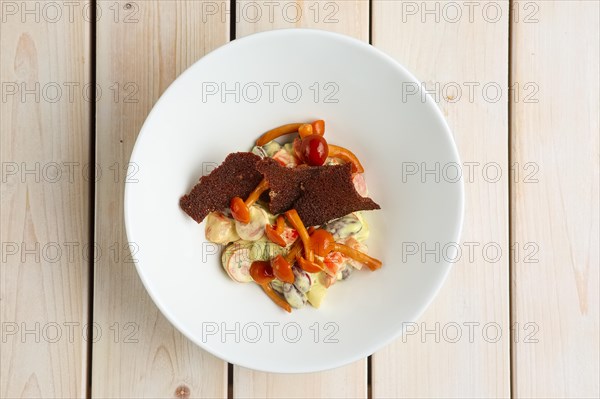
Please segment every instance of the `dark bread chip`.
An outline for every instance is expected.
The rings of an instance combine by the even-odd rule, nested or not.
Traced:
[[[293,206],[298,213],[305,226],[314,226],[321,225],[333,219],[342,217],[356,211],[381,209],[379,205],[369,198],[363,197],[357,192],[352,181],[351,164],[347,164],[318,167],[318,174],[302,183],[302,193]]]
[[[270,190],[269,193],[269,209],[272,214],[277,214],[282,213],[292,208],[295,201],[299,198],[302,193],[301,186],[302,182],[308,180],[318,172],[316,167],[303,166],[292,168],[284,167],[275,160],[271,158],[264,158],[258,162],[256,168],[268,181]]]
[[[354,211],[380,209],[379,205],[369,198],[362,197],[356,191],[352,181],[351,164],[346,164],[314,167],[310,166],[301,166],[294,168],[289,168],[282,166],[276,161],[270,158],[263,158],[257,165],[257,170],[262,173],[269,183],[270,190],[269,195],[271,199],[269,205],[271,213],[276,214],[282,213],[292,208],[296,209],[305,226],[314,226],[323,224],[333,219],[344,216]]]
[[[260,157],[247,151],[229,154],[220,166],[215,169],[207,176],[202,176],[197,184],[193,188],[190,193],[180,198],[180,207],[199,224],[210,212],[223,210],[229,207],[232,198],[238,196],[244,199],[253,191],[263,178],[262,174],[255,169]]]

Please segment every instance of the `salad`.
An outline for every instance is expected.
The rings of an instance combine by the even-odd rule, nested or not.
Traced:
[[[207,240],[225,246],[221,258],[222,266],[230,278],[239,283],[257,283],[273,302],[288,312],[309,304],[316,308],[320,307],[328,289],[338,282],[346,279],[354,272],[365,268],[376,270],[382,266],[382,262],[368,255],[365,242],[369,236],[369,228],[362,212],[381,208],[369,198],[364,176],[364,169],[357,157],[348,149],[328,143],[325,137],[325,121],[318,120],[311,123],[296,123],[280,126],[265,133],[257,141],[251,152],[230,154],[221,165],[207,176],[203,176],[189,194],[183,196],[180,201],[181,208],[199,223],[205,219],[205,235]],[[274,140],[292,134],[291,140],[280,142]]]

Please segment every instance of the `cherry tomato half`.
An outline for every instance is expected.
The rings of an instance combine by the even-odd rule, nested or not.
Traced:
[[[305,137],[302,140],[300,148],[300,151],[302,155],[302,159],[308,164],[312,166],[319,166],[323,165],[328,156],[329,151],[327,141],[321,136],[313,134]]]

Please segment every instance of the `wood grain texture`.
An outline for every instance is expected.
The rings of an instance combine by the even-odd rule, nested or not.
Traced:
[[[415,74],[432,94],[449,123],[460,153],[465,190],[465,217],[460,246],[461,254],[439,294],[420,320],[410,327],[410,333],[372,356],[372,381],[373,397],[407,398],[456,397],[506,397],[510,395],[508,263],[508,166],[507,159],[508,133],[507,96],[508,76],[508,1],[477,2],[470,14],[467,2],[418,2],[373,0],[372,39],[374,45],[392,56]],[[490,248],[501,248],[501,257]]]
[[[87,351],[83,331],[88,319],[88,296],[89,263],[83,247],[89,242],[89,181],[84,171],[89,158],[90,132],[90,104],[82,94],[82,87],[90,82],[90,25],[80,17],[70,20],[43,13],[40,5],[28,4],[29,14],[24,14],[24,3],[0,2],[0,75],[2,98],[0,105],[0,154],[2,169],[0,222],[1,261],[0,272],[0,316],[2,331],[0,346],[0,398],[69,398],[85,396]],[[68,93],[70,86],[73,90],[71,97]]]
[[[127,165],[137,135],[151,107],[171,82],[190,65],[206,53],[227,42],[229,37],[229,23],[226,15],[207,17],[204,0],[120,2],[116,8],[113,1],[99,3],[105,16],[97,22],[97,82],[106,94],[97,104],[97,161],[105,172],[96,187],[96,240],[107,255],[97,262],[95,272],[94,319],[108,334],[93,345],[92,395],[98,398],[121,397],[126,398],[155,397],[225,397],[227,393],[227,364],[205,352],[182,335],[163,317],[146,292],[131,261],[123,221],[123,196]],[[135,179],[134,168],[129,170],[129,178]]]
[[[598,1],[536,2],[535,21],[513,21],[512,50],[512,84],[530,82],[537,92],[535,97],[512,103],[512,161],[521,165],[530,164],[528,173],[538,172],[527,180],[524,175],[512,179],[512,234],[515,241],[533,243],[538,251],[534,262],[515,262],[512,269],[512,287],[513,321],[522,325],[530,323],[529,332],[538,331],[535,337],[520,336],[513,344],[513,391],[515,397],[538,398],[559,397],[600,398],[599,375],[599,311],[599,163],[600,101],[598,92],[600,72],[600,10]]]
[[[342,33],[365,41],[369,41],[369,0],[340,0],[336,1],[324,0],[282,0],[278,1],[258,0],[236,0],[236,37],[243,37],[253,33],[275,29],[290,28],[312,28]]]
[[[238,0],[236,11],[236,37],[242,37],[250,34],[272,29],[302,27],[316,28],[346,34],[367,42],[369,37],[369,5],[367,1],[361,0],[326,1],[279,1],[275,2],[255,1]],[[237,398],[323,398],[328,397],[367,398],[367,361],[363,359],[347,366],[322,373],[300,374],[276,374],[260,372],[235,366],[233,380],[233,396]],[[253,7],[258,4],[259,13],[254,12]]]
[[[233,398],[363,398],[367,398],[367,368],[365,359],[340,368],[318,373],[298,374],[279,374],[259,372],[241,367],[234,366]]]

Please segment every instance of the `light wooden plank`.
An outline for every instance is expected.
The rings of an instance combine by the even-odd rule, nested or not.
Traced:
[[[367,398],[367,373],[366,360],[361,360],[340,368],[317,373],[299,374],[279,374],[260,372],[241,367],[234,366],[233,398],[330,398]]]
[[[452,130],[460,153],[466,198],[464,226],[460,243],[461,257],[455,264],[438,296],[416,325],[406,325],[410,333],[372,356],[372,371],[373,397],[462,397],[505,397],[510,396],[508,270],[508,166],[507,162],[508,124],[507,106],[508,46],[508,1],[479,2],[397,1],[374,0],[372,22],[373,44],[394,57],[416,75],[434,95]],[[501,247],[502,255],[496,262],[495,247]],[[495,173],[499,168],[502,176],[496,181]],[[503,336],[495,342],[498,328]],[[494,103],[496,92],[498,87],[501,95]]]
[[[238,0],[236,8],[236,37],[241,37],[257,32],[280,28],[309,27],[342,33],[365,41],[369,40],[369,4],[366,0],[314,1],[279,1],[275,2]],[[290,397],[305,398],[334,397],[363,398],[367,397],[367,361],[363,359],[347,366],[321,373],[299,374],[276,374],[260,372],[235,366],[234,373],[233,396],[245,398],[285,398]]]
[[[121,2],[108,1],[99,3],[105,16],[99,20],[97,31],[97,81],[106,94],[97,104],[97,160],[106,175],[97,183],[96,240],[107,255],[97,261],[95,273],[94,318],[111,336],[94,344],[92,387],[93,396],[98,398],[119,397],[225,397],[227,393],[227,364],[205,352],[182,335],[163,317],[146,292],[129,257],[123,221],[123,199],[125,172],[136,137],[151,107],[166,88],[180,73],[206,53],[228,41],[230,28],[227,15],[208,18],[205,5],[211,2],[191,0],[187,1],[167,1]]]
[[[60,4],[45,11],[41,2],[29,3],[0,1],[0,79],[2,99],[0,105],[0,164],[2,168],[0,226],[0,315],[2,335],[0,343],[0,397],[72,398],[86,396],[86,379],[87,346],[83,334],[88,318],[88,296],[89,264],[84,247],[89,241],[89,181],[84,173],[89,157],[90,129],[90,104],[82,94],[82,87],[90,82],[90,24],[82,18],[69,19],[56,13],[66,11]],[[88,2],[77,3],[80,11]]]
[[[253,33],[269,30],[287,28],[313,28],[345,34],[365,41],[369,41],[369,0],[341,0],[337,1],[321,0],[284,0],[278,1],[258,0],[237,0],[235,9],[236,19],[236,37],[243,37]]]
[[[515,242],[532,243],[536,262],[515,262],[512,269],[513,320],[521,326],[530,323],[527,331],[531,336],[522,333],[515,341],[513,348],[513,392],[515,397],[538,398],[559,397],[600,398],[599,375],[599,336],[599,167],[600,101],[599,96],[600,78],[600,10],[598,1],[569,1],[543,2],[539,1],[527,10],[534,17],[525,20],[524,12],[512,22],[512,85],[532,83],[529,93],[536,91],[535,97],[512,102],[512,161],[521,165],[530,165],[525,175],[513,176],[511,226]]]

